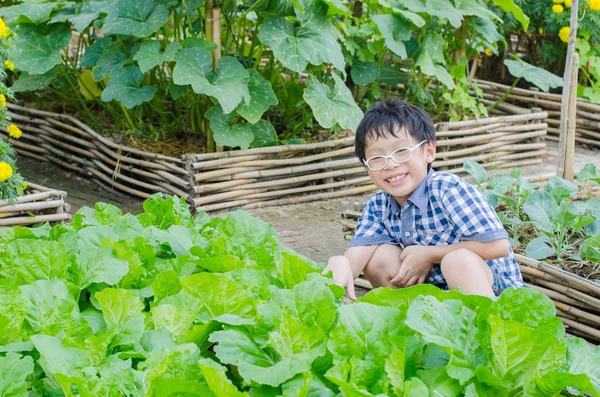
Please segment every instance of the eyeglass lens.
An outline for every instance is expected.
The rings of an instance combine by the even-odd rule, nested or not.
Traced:
[[[392,153],[391,157],[394,161],[399,163],[407,161],[410,158],[411,154],[409,149],[403,148],[404,149],[399,149]],[[386,163],[386,158],[382,156],[377,156],[379,157],[374,157],[368,160],[367,161],[367,165],[372,169],[381,169],[385,167]]]

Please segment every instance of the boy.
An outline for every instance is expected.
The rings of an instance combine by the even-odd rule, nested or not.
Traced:
[[[433,122],[423,110],[398,100],[376,102],[366,113],[356,132],[355,153],[367,169],[371,179],[382,191],[375,194],[366,205],[357,227],[355,235],[344,255],[331,257],[323,273],[331,271],[337,284],[346,288],[350,299],[356,300],[353,281],[362,271],[374,287],[402,288],[426,282],[447,289],[461,288],[464,293],[494,297],[509,287],[523,287],[523,281],[509,242],[507,233],[494,210],[480,192],[461,178],[449,173],[434,172],[431,167],[436,151],[436,140]]]

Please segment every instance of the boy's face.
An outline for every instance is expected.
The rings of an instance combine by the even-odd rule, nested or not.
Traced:
[[[374,171],[367,167],[369,175],[377,187],[390,194],[397,200],[399,204],[403,204],[425,178],[428,172],[428,165],[434,161],[436,150],[436,144],[433,142],[425,142],[417,148],[413,150],[409,160],[401,163],[397,163],[390,158],[387,159],[387,163],[384,168]],[[415,140],[412,136],[403,131],[397,134],[398,138],[390,135],[369,140],[367,143],[365,152],[367,160],[375,156],[386,156],[399,149],[412,147],[420,143]]]

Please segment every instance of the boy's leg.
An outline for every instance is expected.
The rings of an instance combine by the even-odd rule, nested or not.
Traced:
[[[377,247],[363,271],[363,272],[373,287],[387,287],[398,288],[391,285],[389,281],[398,274],[401,262],[400,257],[402,250],[398,245],[384,244]]]
[[[473,252],[467,249],[458,249],[447,254],[441,261],[441,270],[450,289],[455,289],[460,287],[465,294],[473,294],[485,296],[494,297],[495,295],[492,288],[494,280],[491,270],[484,260],[479,256]]]

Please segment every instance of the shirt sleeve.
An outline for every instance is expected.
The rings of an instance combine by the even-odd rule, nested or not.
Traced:
[[[455,183],[450,185],[446,191],[442,194],[442,205],[444,206],[447,220],[452,224],[455,232],[462,240],[482,242],[488,242],[508,238],[508,235],[496,213],[483,194],[473,186],[461,178]]]
[[[358,225],[353,238],[347,247],[366,246],[370,246],[386,244],[396,244],[395,240],[386,227],[383,222],[382,214],[382,210],[384,203],[380,195],[375,195],[367,203],[361,216],[358,221]]]

